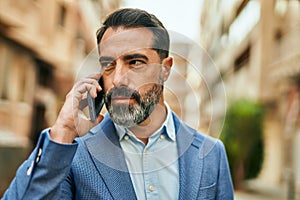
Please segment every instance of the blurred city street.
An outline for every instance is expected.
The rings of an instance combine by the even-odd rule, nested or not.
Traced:
[[[42,130],[53,125],[64,102],[66,95],[73,85],[75,81],[99,70],[99,62],[97,44],[95,34],[103,20],[111,12],[123,7],[137,7],[155,14],[163,23],[170,32],[171,44],[170,53],[174,60],[170,77],[165,85],[165,99],[176,114],[190,126],[223,142],[226,149],[232,177],[236,187],[235,200],[300,200],[300,21],[300,0],[188,0],[184,1],[164,0],[58,0],[54,1],[42,0],[0,0],[0,97],[0,199],[9,185],[19,165],[24,161],[35,146]],[[243,182],[245,187],[239,187]]]

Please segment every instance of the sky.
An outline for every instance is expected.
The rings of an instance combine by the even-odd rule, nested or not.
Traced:
[[[143,9],[157,16],[162,22],[166,28],[166,29],[177,32],[184,35],[193,40],[199,40],[200,21],[200,17],[201,5],[202,0],[124,0],[124,3],[122,7],[130,7]]]

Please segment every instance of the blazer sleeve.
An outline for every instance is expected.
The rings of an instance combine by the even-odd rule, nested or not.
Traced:
[[[49,129],[42,131],[36,147],[29,157],[19,168],[16,173],[16,175],[3,197],[4,200],[35,199],[55,199],[60,196],[61,188],[61,183],[66,180],[67,175],[68,176],[73,158],[76,152],[76,150],[78,145],[76,141],[72,144],[60,144],[55,142],[50,139],[49,133]]]
[[[217,200],[233,200],[234,198],[234,194],[232,181],[228,162],[226,153],[225,148],[223,144],[219,139],[218,141],[219,145],[218,145],[220,149],[219,150],[220,155],[219,170],[218,182],[217,191]]]

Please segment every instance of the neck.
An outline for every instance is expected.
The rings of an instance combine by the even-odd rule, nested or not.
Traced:
[[[134,133],[136,137],[146,144],[148,143],[148,138],[156,131],[161,127],[164,122],[166,118],[167,112],[166,106],[165,106],[162,97],[161,99],[155,108],[147,119],[140,124],[136,126],[130,127],[129,130]]]

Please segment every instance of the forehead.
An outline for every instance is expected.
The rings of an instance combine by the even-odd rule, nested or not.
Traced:
[[[147,28],[144,27],[140,28],[129,28],[119,27],[113,28],[109,27],[105,32],[102,38],[99,46],[100,50],[100,55],[103,56],[119,56],[128,52],[131,52],[146,49],[152,49],[153,45],[153,35],[152,31]]]

